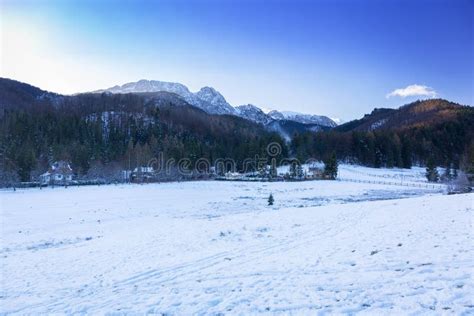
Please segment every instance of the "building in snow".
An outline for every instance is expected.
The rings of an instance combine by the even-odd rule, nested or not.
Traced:
[[[155,175],[155,172],[153,167],[143,166],[139,166],[141,167],[136,167],[131,174],[131,181],[140,183],[145,182],[150,182],[154,179]]]
[[[325,178],[324,174],[324,170],[325,166],[323,162],[318,160],[312,159],[307,161],[305,165],[303,167],[303,178],[307,180],[320,180]]]
[[[236,172],[232,172],[230,171],[225,173],[225,179],[228,180],[242,180],[244,177],[244,175],[240,173]]]
[[[41,185],[66,185],[71,183],[73,179],[73,171],[68,162],[64,161],[55,161],[50,167],[47,172],[40,175],[40,181]]]
[[[305,176],[308,179],[323,179],[324,177],[324,167],[320,165],[314,165],[314,164],[309,166]]]

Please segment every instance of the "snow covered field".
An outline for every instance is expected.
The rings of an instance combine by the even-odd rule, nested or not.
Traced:
[[[140,185],[99,186],[1,191],[0,288],[0,313],[117,313],[142,312],[180,314],[250,314],[260,312],[272,314],[362,313],[474,313],[474,225],[473,195],[441,195],[443,187],[429,185],[424,181],[422,169],[404,170],[372,169],[345,165],[340,168],[340,181],[330,181],[259,183],[213,181]],[[266,200],[271,192],[275,198],[275,205],[268,208]]]

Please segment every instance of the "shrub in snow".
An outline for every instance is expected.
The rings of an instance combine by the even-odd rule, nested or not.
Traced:
[[[271,193],[268,199],[268,206],[272,206],[274,203],[274,198],[272,194]]]

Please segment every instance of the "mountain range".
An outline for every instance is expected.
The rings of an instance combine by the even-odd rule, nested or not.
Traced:
[[[185,85],[178,83],[150,80],[138,80],[140,81],[127,83],[120,86],[115,86],[110,88],[94,91],[94,93],[110,93],[117,94],[166,92],[173,93],[181,97],[191,105],[196,107],[210,114],[225,115],[233,115],[238,116],[265,126],[270,130],[278,131],[286,138],[290,137],[292,132],[308,130],[323,130],[337,126],[336,122],[325,116],[314,115],[285,111],[280,112],[275,110],[266,113],[257,106],[251,104],[238,106],[234,107],[228,103],[222,94],[212,87],[204,87],[194,93],[189,90]],[[293,125],[293,128],[288,128],[289,125]]]
[[[271,131],[277,131],[283,127],[285,135],[289,128],[292,132],[332,130],[340,132],[361,131],[374,131],[378,130],[410,128],[418,126],[434,125],[448,121],[456,120],[460,111],[468,110],[470,114],[473,107],[461,105],[442,99],[419,100],[402,106],[397,109],[389,108],[376,108],[370,113],[361,118],[339,125],[329,118],[325,116],[297,113],[297,112],[272,110],[267,113],[257,106],[250,104],[232,107],[218,91],[211,87],[204,87],[194,94],[184,84],[150,80],[142,80],[122,85],[91,92],[91,94],[132,94],[141,95],[158,106],[173,104],[175,106],[192,106],[211,115],[227,115],[239,117],[262,126]],[[45,103],[57,105],[74,96],[68,96],[46,91],[22,82],[4,78],[0,78],[0,109],[29,108],[32,104]]]

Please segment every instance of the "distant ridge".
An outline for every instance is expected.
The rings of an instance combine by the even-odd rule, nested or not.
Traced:
[[[335,130],[340,131],[368,131],[394,129],[401,129],[435,124],[455,120],[459,111],[468,107],[442,99],[429,99],[427,100],[421,100],[402,106],[398,109],[380,108],[374,109],[370,114],[366,114],[363,118],[351,121],[336,127]]]
[[[229,104],[221,94],[214,89],[209,87],[203,87],[200,91],[193,93],[184,85],[179,83],[150,80],[145,80],[143,79],[136,82],[131,82],[120,86],[116,86],[106,89],[94,91],[94,93],[101,93],[105,92],[112,93],[141,93],[158,92],[162,91],[174,93],[182,97],[187,102],[192,105],[201,109],[210,114],[217,114],[221,115],[226,114],[234,114],[236,113],[235,109]]]
[[[319,125],[324,128],[331,128],[337,126],[335,122],[326,116],[322,116],[285,111],[281,112],[276,111],[272,111],[268,114],[263,112],[259,107],[250,104],[234,107],[227,102],[224,96],[215,89],[211,87],[204,87],[195,93],[191,92],[185,85],[178,83],[143,79],[136,82],[127,83],[120,86],[118,85],[110,88],[93,91],[95,93],[141,93],[158,92],[162,91],[174,93],[180,96],[187,102],[192,105],[201,109],[210,114],[227,115],[235,115],[255,122],[260,124],[267,125],[276,121],[285,120],[292,121],[303,124],[315,125]]]

